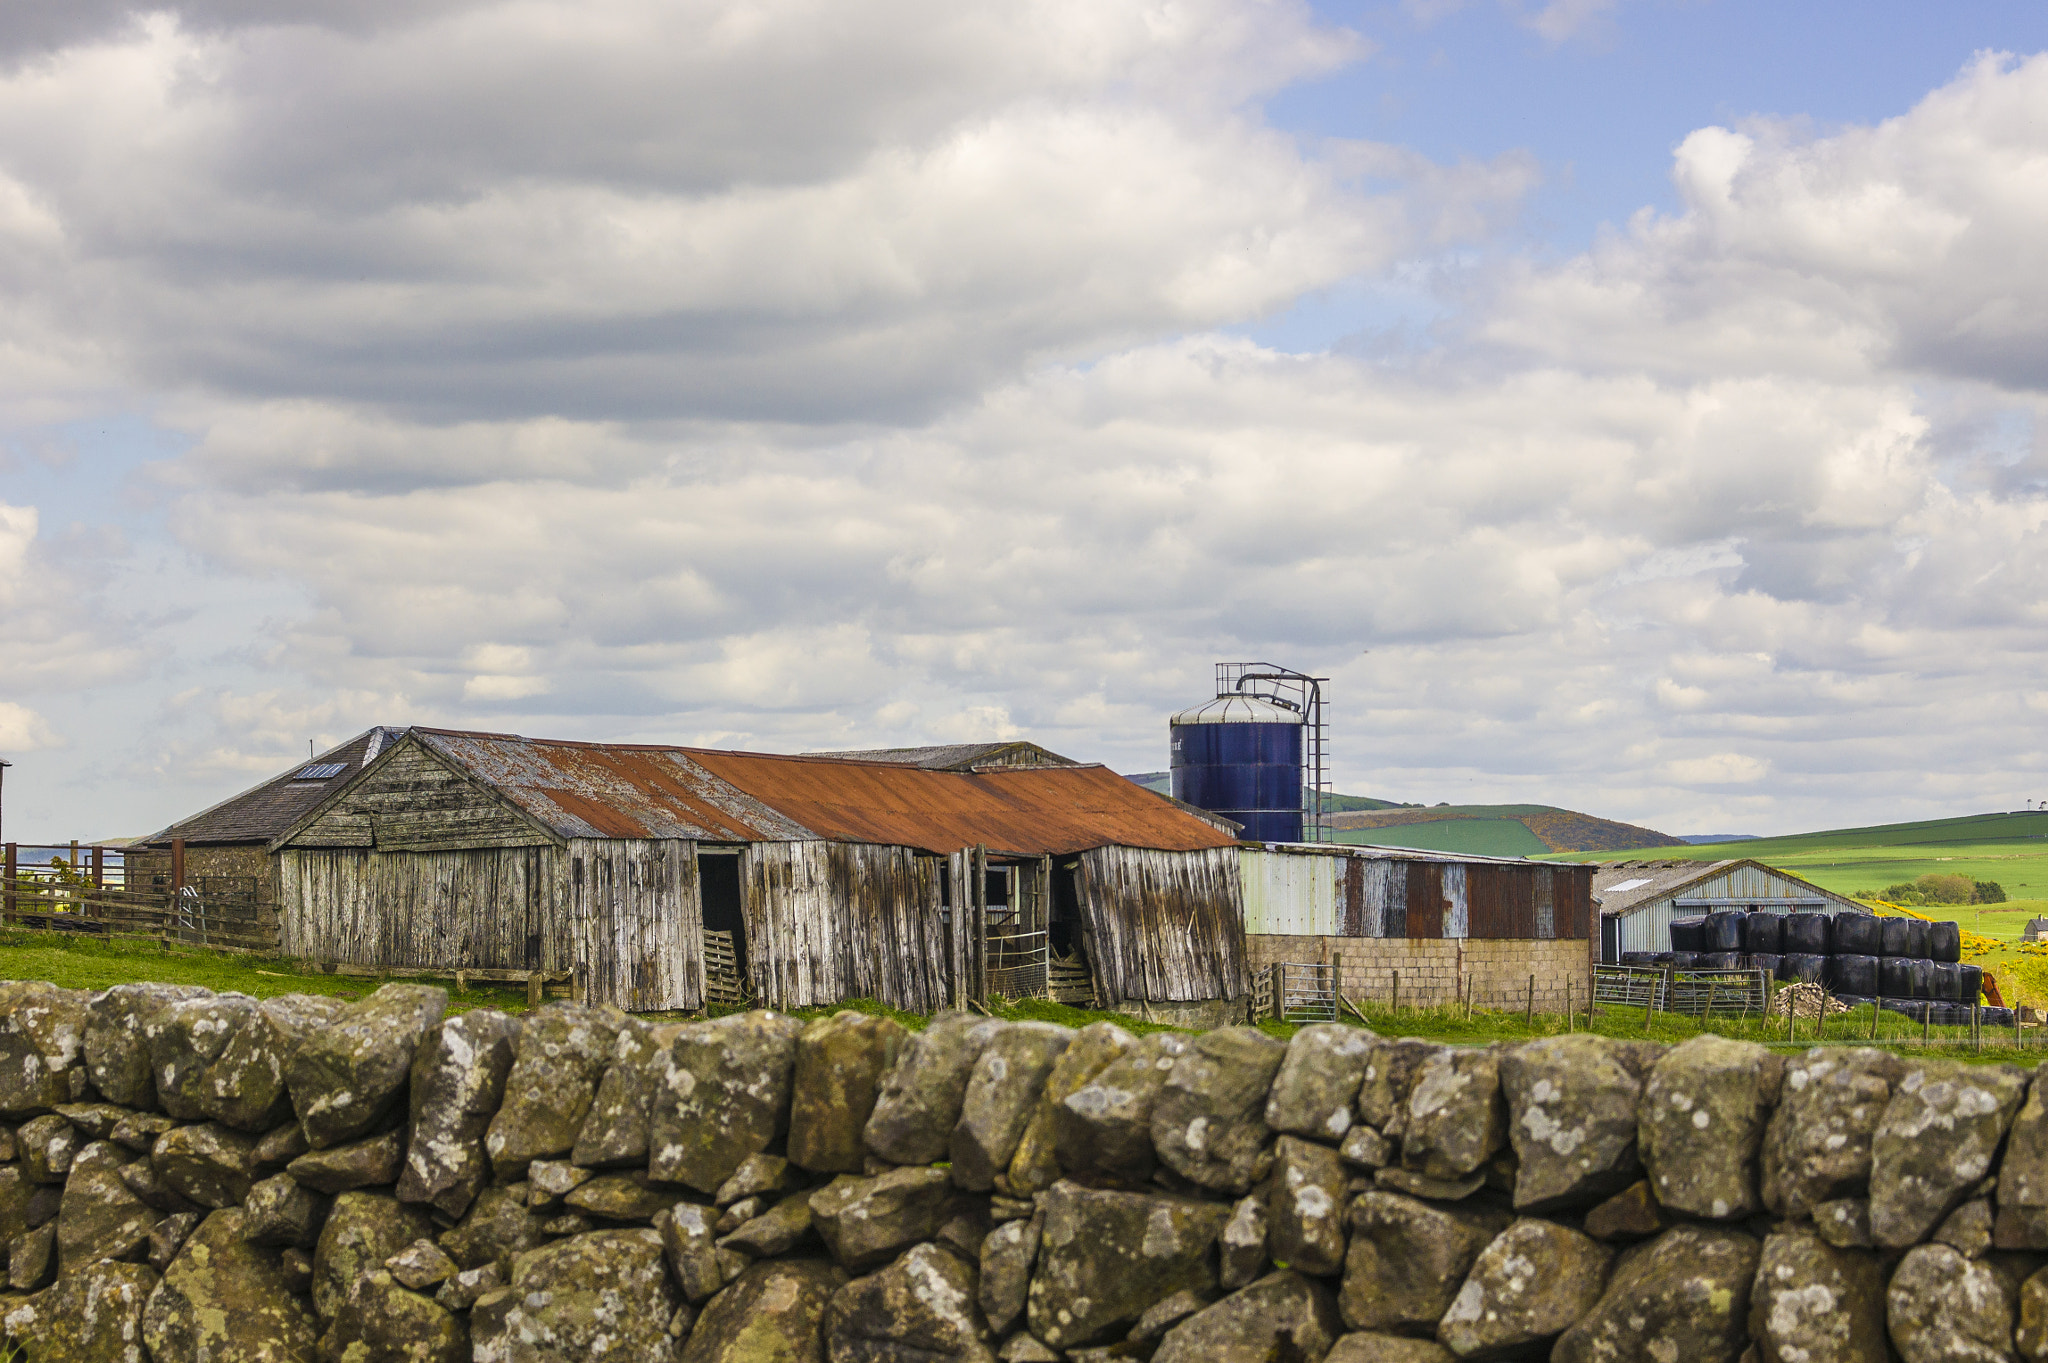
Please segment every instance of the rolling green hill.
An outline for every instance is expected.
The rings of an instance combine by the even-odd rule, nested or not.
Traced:
[[[2048,812],[2015,812],[1834,830],[1729,843],[1654,848],[1654,856],[1666,860],[1718,860],[1749,857],[1790,871],[1838,893],[1854,895],[1936,872],[1955,872],[2002,885],[2010,900],[2048,901]],[[1565,853],[1560,860],[1613,859],[1615,853]]]

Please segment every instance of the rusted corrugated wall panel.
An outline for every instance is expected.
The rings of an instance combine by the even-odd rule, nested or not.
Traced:
[[[560,850],[551,846],[426,852],[380,852],[362,848],[288,849],[279,854],[281,949],[288,955],[317,961],[403,968],[562,969],[550,939],[566,921],[559,894]]]
[[[1084,947],[1093,973],[1098,1002],[1106,1007],[1127,1001],[1169,1002],[1243,998],[1250,988],[1245,952],[1239,853],[1235,847],[1191,852],[1169,852],[1106,846],[1082,853],[1076,882],[1084,919]]]
[[[570,909],[588,1003],[614,1005],[629,1011],[696,1009],[703,1003],[702,908],[694,842],[676,839],[595,839],[571,838],[567,854]]]
[[[741,854],[741,880],[750,984],[765,1004],[784,1009],[827,1005],[851,998],[870,998],[911,1011],[928,1012],[946,1006],[950,945],[939,907],[939,882],[945,863],[907,848],[806,841],[751,844]]]
[[[1407,917],[1405,936],[1412,938],[1443,938],[1443,922],[1445,903],[1443,893],[1443,865],[1432,862],[1409,862],[1408,867]]]

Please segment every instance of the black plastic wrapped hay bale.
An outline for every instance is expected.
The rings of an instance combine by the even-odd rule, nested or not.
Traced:
[[[1981,1023],[1986,1027],[2011,1028],[2014,1024],[2014,1012],[2010,1007],[1996,1006],[1987,1006],[1982,1010]]]
[[[1673,958],[1671,964],[1674,968],[1684,970],[1700,969],[1703,953],[1688,951],[1676,951],[1671,954]]]
[[[1880,999],[1880,1008],[1917,1020],[1926,1004],[1907,998],[1885,997]]]
[[[1879,992],[1881,996],[1893,999],[1910,999],[1915,998],[1913,961],[1901,957],[1887,956],[1880,959],[1879,970]]]
[[[1783,955],[1828,955],[1830,941],[1830,921],[1826,914],[1815,912],[1794,912],[1786,916],[1783,928]]]
[[[1836,994],[1832,997],[1846,1008],[1852,1009],[1862,1006],[1876,1006],[1879,1002],[1878,997],[1847,994]]]
[[[1911,949],[1911,925],[1915,920],[1903,918],[1885,918],[1879,920],[1882,937],[1882,954],[1889,958],[1909,958],[1916,954]]]
[[[1765,971],[1773,978],[1777,978],[1782,967],[1783,955],[1771,953],[1757,953],[1750,956],[1750,967]]]
[[[1780,980],[1789,983],[1821,983],[1830,958],[1824,955],[1809,953],[1789,953],[1783,956],[1779,976]]]
[[[1960,975],[1959,990],[1956,1001],[1966,1005],[1977,1003],[1980,999],[1983,991],[1982,984],[1983,971],[1981,967],[1973,964],[1964,963],[1957,966]]]
[[[1661,968],[1675,968],[1677,960],[1677,952],[1661,952],[1655,954],[1653,964]]]
[[[1931,966],[1931,977],[1930,998],[1943,1003],[1955,1002],[1960,998],[1961,980],[1960,966],[1954,963],[1934,962]]]
[[[1909,950],[1903,954],[1914,959],[1930,959],[1929,923],[1916,917],[1899,920],[1906,923],[1909,935]]]
[[[1743,950],[1751,955],[1778,955],[1783,953],[1783,914],[1763,911],[1755,911],[1745,914],[1743,929]]]
[[[1671,950],[1676,951],[1696,952],[1705,950],[1705,918],[1701,917],[1673,918],[1670,925]]]
[[[1742,953],[1734,951],[1718,951],[1700,954],[1700,969],[1728,970],[1741,969]]]
[[[1637,966],[1652,966],[1657,964],[1658,953],[1642,951],[1621,952],[1619,964]]]
[[[1742,949],[1743,922],[1747,915],[1744,910],[1717,910],[1706,915],[1704,922],[1704,944],[1699,950],[1712,953],[1739,953]]]
[[[1831,954],[1843,956],[1878,956],[1882,954],[1882,941],[1881,920],[1872,915],[1854,911],[1844,911],[1834,914],[1831,929]]]
[[[1829,956],[1825,981],[1830,991],[1838,995],[1875,996],[1878,992],[1878,957],[1864,954],[1838,954]]]
[[[1957,963],[1961,958],[1960,926],[1953,921],[1927,923],[1928,937],[1927,957],[1938,963]]]

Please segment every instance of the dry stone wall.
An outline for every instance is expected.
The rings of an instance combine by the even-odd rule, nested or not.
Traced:
[[[583,1363],[1110,1363],[1402,1363],[1547,1358],[1563,1363],[1871,1363],[2048,1359],[2048,1088],[2016,1067],[1914,1064],[1872,1049],[1829,1048],[1790,1058],[1711,1036],[1669,1048],[1579,1035],[1493,1048],[1455,1048],[1318,1024],[1283,1042],[1243,1027],[1194,1036],[941,1015],[920,1032],[851,1012],[806,1024],[768,1012],[671,1025],[565,1002],[516,1018],[482,1009],[448,1018],[440,990],[393,984],[356,1003],[300,997],[265,1000],[140,984],[93,994],[0,983],[0,1244],[5,1246],[4,1335],[34,1363]]]

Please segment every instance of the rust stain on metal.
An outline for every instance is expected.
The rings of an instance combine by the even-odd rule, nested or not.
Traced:
[[[1005,853],[1055,855],[1114,845],[1169,851],[1191,851],[1235,846],[1235,838],[1100,766],[1022,768],[964,773],[926,771],[902,766],[690,749],[689,756],[712,774],[827,839],[908,846],[947,853],[978,844]]]
[[[742,842],[819,840],[901,846],[945,855],[977,844],[1006,854],[1055,855],[1114,845],[1169,851],[1193,851],[1235,846],[1233,835],[1099,766],[1021,767],[964,772],[936,771],[896,764],[647,745],[586,743],[422,729],[413,732],[565,837],[669,837]]]

